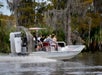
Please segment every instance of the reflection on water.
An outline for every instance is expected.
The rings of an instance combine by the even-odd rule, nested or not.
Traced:
[[[81,54],[74,58],[67,61],[60,62],[48,63],[24,63],[4,62],[0,63],[0,75],[102,75],[102,53],[93,53],[95,54],[89,53],[84,53],[82,54]]]

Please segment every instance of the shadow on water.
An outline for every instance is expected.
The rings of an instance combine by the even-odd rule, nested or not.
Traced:
[[[80,54],[76,57],[67,61],[63,61],[50,63],[51,62],[47,63],[23,63],[7,62],[1,62],[0,65],[0,75],[102,75],[102,53],[83,53],[81,54]]]

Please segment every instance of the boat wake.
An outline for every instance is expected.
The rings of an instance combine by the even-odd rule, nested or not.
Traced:
[[[7,55],[9,56],[0,56],[0,62],[8,62],[13,63],[11,62],[18,63],[41,63],[54,62],[58,62],[56,60],[52,59],[45,58],[37,56],[11,56]]]

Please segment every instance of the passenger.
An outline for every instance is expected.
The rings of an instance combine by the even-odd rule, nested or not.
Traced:
[[[40,39],[41,42],[44,42],[45,38],[45,36],[43,34],[42,37]]]
[[[42,37],[42,35],[39,35],[37,38],[38,41],[42,41],[40,40]]]
[[[57,51],[57,40],[56,35],[52,34],[53,35],[50,35],[46,38],[45,42],[48,42],[50,44],[51,48],[55,47],[54,48],[55,51],[56,49]],[[51,49],[52,51],[53,49]]]
[[[36,51],[41,51],[42,49],[42,41],[40,40],[42,37],[43,36],[38,36],[37,38],[36,47]]]
[[[47,38],[44,39],[43,44],[43,49],[45,49],[45,51],[50,51],[51,50],[50,47],[50,41],[52,41],[51,36],[52,35],[48,35]]]
[[[33,35],[34,47],[35,51],[39,51],[41,47],[41,45],[40,40],[39,42],[40,37],[37,37],[35,33],[33,33]]]
[[[33,40],[34,42],[34,47],[36,50],[37,46],[37,38],[34,34]]]
[[[36,48],[36,51],[41,51],[42,49],[42,44],[39,43]]]
[[[51,34],[53,35],[51,37],[54,42],[57,42],[57,39],[55,34]]]
[[[51,35],[48,35],[47,38],[44,39],[44,42],[49,42],[53,39],[51,39]]]
[[[52,42],[50,43],[53,48],[54,46],[55,50],[58,50],[57,39],[55,34],[52,34],[51,39],[52,37]]]

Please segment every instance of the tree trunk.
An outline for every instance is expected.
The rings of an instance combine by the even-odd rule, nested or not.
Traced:
[[[67,39],[67,43],[68,45],[72,44],[71,39],[71,25],[70,27],[71,19],[70,12],[68,12],[68,14],[66,16],[66,22],[67,20],[66,25],[66,39],[67,37],[66,41]]]

